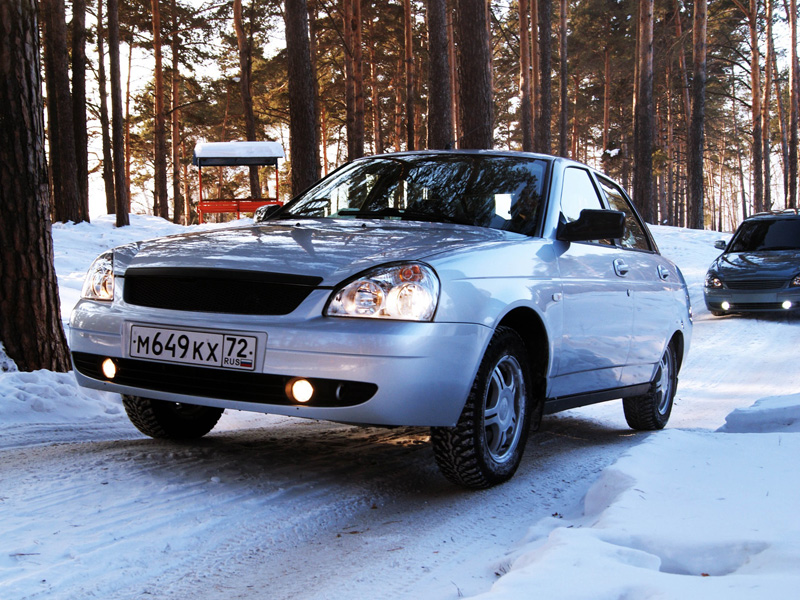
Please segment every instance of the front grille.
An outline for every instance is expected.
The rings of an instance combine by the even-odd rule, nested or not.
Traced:
[[[786,280],[725,280],[725,284],[729,289],[744,290],[756,290],[779,289],[785,286]]]
[[[784,310],[781,302],[772,302],[768,303],[732,303],[731,306],[730,311],[743,310],[751,310],[755,311],[762,310]]]
[[[85,376],[93,379],[136,388],[210,398],[274,405],[296,405],[285,395],[286,386],[294,377],[288,376],[217,369],[175,364],[169,364],[122,358],[113,358],[117,368],[117,373],[112,382],[103,374],[101,366],[106,357],[82,352],[72,352],[74,368]],[[378,388],[376,384],[315,378],[308,378],[315,390],[314,397],[304,406],[342,407],[362,404],[374,396]]]
[[[132,268],[125,271],[124,301],[134,305],[174,310],[255,315],[285,315],[293,311],[315,288],[323,279],[318,277],[302,276],[235,270],[213,269]]]

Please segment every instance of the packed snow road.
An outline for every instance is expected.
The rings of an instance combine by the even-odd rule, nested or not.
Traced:
[[[126,419],[116,396],[78,390],[69,374],[0,372],[0,600],[134,599],[314,599],[393,598],[452,599],[486,592],[511,566],[514,548],[534,524],[553,517],[568,526],[582,510],[581,500],[603,471],[642,442],[660,435],[636,433],[626,427],[619,400],[545,418],[540,431],[531,436],[522,466],[511,482],[483,492],[464,491],[451,485],[438,473],[424,428],[376,429],[241,413],[227,413],[208,438],[185,444],[144,439]],[[655,228],[661,251],[680,265],[689,283],[695,314],[694,342],[682,372],[670,427],[707,433],[720,427],[729,413],[767,397],[799,393],[795,352],[800,345],[800,317],[780,316],[712,318],[702,305],[702,278],[716,252],[711,244],[718,234]],[[56,257],[62,301],[76,296],[85,267],[99,251],[89,243],[113,245],[125,240],[104,240],[103,223],[56,228]],[[566,579],[571,559],[553,577]]]

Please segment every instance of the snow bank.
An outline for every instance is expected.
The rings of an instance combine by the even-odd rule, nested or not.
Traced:
[[[796,433],[800,419],[800,395],[759,400],[752,408],[735,410],[722,430],[738,434],[668,430],[649,436],[645,442],[604,472],[585,496],[582,512],[570,517],[556,515],[533,526],[518,547],[497,568],[510,571],[479,599],[526,599],[534,589],[538,597],[559,600],[575,599],[662,598],[744,599],[793,597],[800,583],[800,523],[797,519],[797,492],[800,488],[800,472],[796,458],[800,452],[800,437]]]

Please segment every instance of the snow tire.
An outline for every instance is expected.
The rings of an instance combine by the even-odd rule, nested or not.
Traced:
[[[130,420],[139,431],[151,437],[161,439],[185,440],[200,438],[212,430],[223,413],[223,409],[219,408],[157,400],[135,396],[122,395],[123,405]]]
[[[512,329],[499,326],[486,350],[464,408],[455,427],[434,427],[431,431],[432,444],[437,464],[445,477],[456,484],[473,489],[485,489],[510,479],[518,468],[524,451],[533,409],[532,395],[533,389],[527,350],[519,335]],[[537,424],[541,414],[541,401],[537,406]]]
[[[677,376],[678,366],[675,350],[672,344],[668,345],[656,371],[655,377],[648,392],[642,395],[623,399],[623,407],[626,420],[629,426],[633,429],[647,431],[663,429],[669,420],[677,387],[678,380]]]

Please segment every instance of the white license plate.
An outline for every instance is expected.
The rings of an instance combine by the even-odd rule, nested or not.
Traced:
[[[206,331],[196,331],[133,325],[131,331],[129,354],[131,358],[143,358],[153,360],[251,371],[255,369],[257,337],[230,333],[222,333]]]

